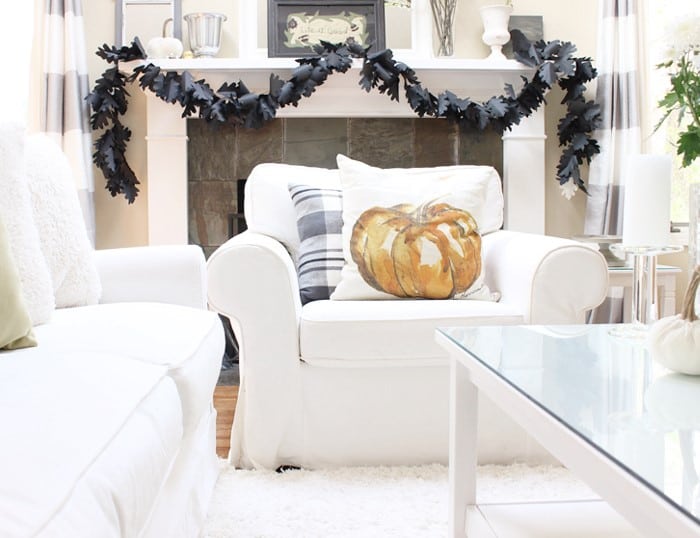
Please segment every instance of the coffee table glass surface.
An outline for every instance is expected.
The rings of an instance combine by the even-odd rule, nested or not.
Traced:
[[[609,334],[610,325],[582,325],[578,326],[518,326],[439,329],[447,338],[581,438],[635,476],[665,500],[700,524],[700,377],[686,376],[669,372],[651,359],[642,340],[616,338]]]

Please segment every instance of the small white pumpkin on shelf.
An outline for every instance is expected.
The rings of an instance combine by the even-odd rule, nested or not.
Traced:
[[[700,265],[694,269],[684,298],[682,310],[680,314],[660,319],[651,326],[646,339],[651,357],[661,365],[675,372],[691,375],[700,375],[700,321],[695,311],[695,299],[700,283]]]
[[[169,18],[164,21],[162,32],[162,37],[156,37],[149,40],[146,47],[146,50],[148,58],[158,59],[163,58],[175,59],[181,57],[183,53],[183,45],[181,41],[173,36],[174,37],[166,37],[168,23],[173,22],[173,18]]]

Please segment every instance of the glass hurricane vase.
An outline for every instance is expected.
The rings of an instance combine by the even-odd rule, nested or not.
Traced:
[[[689,236],[688,241],[689,267],[691,274],[696,266],[700,265],[700,182],[690,183],[689,192]],[[695,304],[696,312],[700,312],[700,292],[696,296]]]

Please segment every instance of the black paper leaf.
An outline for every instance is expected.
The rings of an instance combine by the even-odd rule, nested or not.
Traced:
[[[495,97],[490,98],[486,104],[486,109],[491,117],[498,118],[505,116],[507,112],[507,107],[506,103],[501,100],[501,98],[493,96]]]
[[[588,82],[597,76],[597,71],[593,66],[589,58],[580,58],[576,60],[576,74],[579,80],[583,83]]]
[[[555,67],[553,62],[549,61],[545,61],[538,69],[538,75],[541,81],[545,83],[549,88],[555,83],[557,79],[557,75]]]
[[[551,60],[553,56],[557,56],[561,50],[562,46],[559,40],[554,40],[546,44],[542,51],[542,59],[546,61]]]
[[[369,93],[373,86],[374,73],[373,71],[372,64],[365,60],[361,70],[359,84],[362,89]]]
[[[419,84],[406,87],[405,92],[409,105],[413,111],[421,117],[426,115],[433,116],[437,115],[437,98]]]
[[[135,72],[138,73],[139,82],[139,86],[143,89],[149,88],[148,89],[152,90],[154,81],[160,74],[160,68],[150,63],[145,66],[140,66],[136,67]]]
[[[300,99],[301,99],[301,95],[295,91],[294,85],[291,81],[287,81],[281,88],[277,97],[280,106],[285,106],[291,103],[293,106],[297,106]]]
[[[303,64],[296,68],[292,72],[292,79],[298,83],[302,83],[309,79],[313,71],[313,66],[309,64]]]
[[[419,80],[414,70],[409,67],[403,63],[399,62],[395,64],[396,72],[402,76],[405,84],[409,84],[414,85],[419,84]]]

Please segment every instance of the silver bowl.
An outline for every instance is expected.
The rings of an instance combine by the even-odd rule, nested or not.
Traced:
[[[222,13],[199,12],[186,14],[184,18],[187,24],[189,41],[189,46],[195,57],[214,57],[218,52],[220,47],[222,23],[228,18]]]

